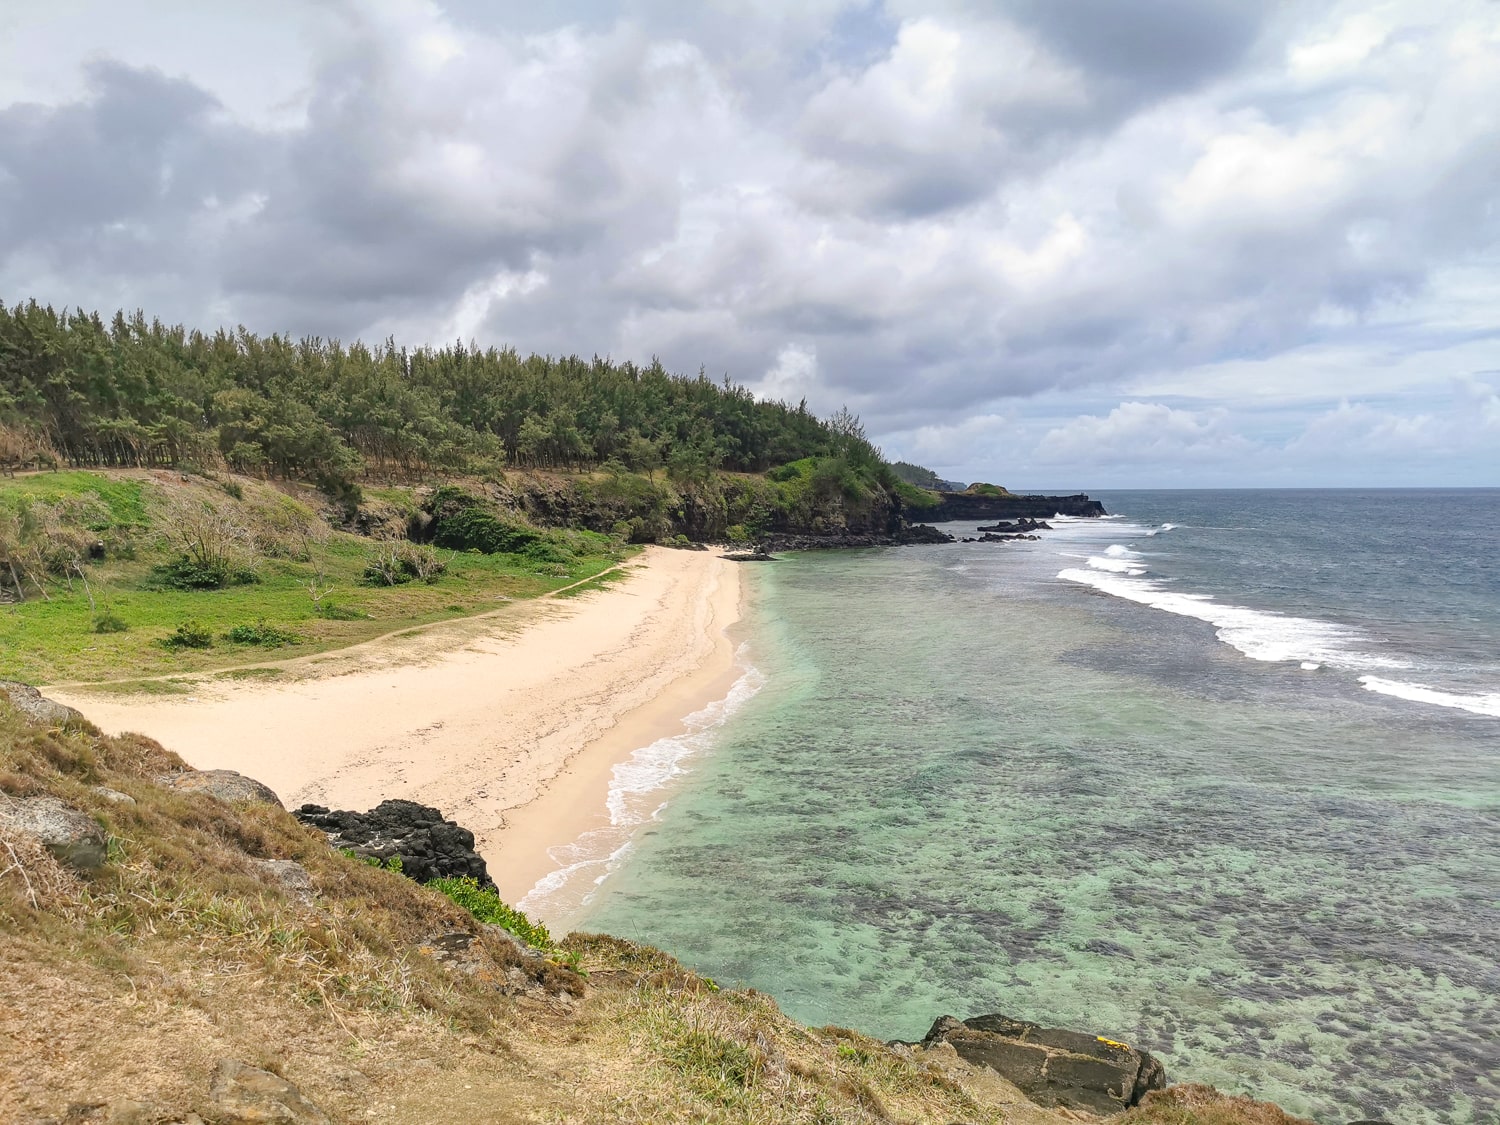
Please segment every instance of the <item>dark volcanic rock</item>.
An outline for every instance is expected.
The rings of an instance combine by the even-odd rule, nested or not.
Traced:
[[[762,551],[795,551],[860,548],[920,544],[943,544],[955,542],[954,537],[945,532],[927,525],[918,524],[899,528],[893,532],[885,534],[843,532],[815,535],[770,534],[759,544]]]
[[[1166,1087],[1165,1073],[1159,1061],[1148,1053],[1104,1037],[1045,1027],[1001,1015],[984,1015],[961,1021],[945,1016],[938,1019],[922,1043],[925,1048],[947,1041],[966,1062],[990,1067],[1017,1087],[1037,1105],[1084,1110],[1096,1114],[1114,1114],[1138,1103],[1147,1092]]]
[[[941,544],[954,542],[953,536],[936,528],[923,524],[915,524],[903,529],[898,535],[898,541],[903,544]]]
[[[1006,494],[1001,496],[965,493],[939,493],[940,502],[937,507],[924,510],[923,516],[936,522],[963,520],[1011,520],[1026,518],[1045,520],[1055,515],[1078,517],[1098,517],[1106,514],[1102,504],[1083,494],[1060,496]]]
[[[472,877],[484,888],[495,889],[484,860],[473,850],[475,839],[471,832],[446,819],[438,809],[399,799],[389,799],[368,812],[332,811],[322,806],[305,804],[293,812],[299,820],[326,833],[332,846],[353,851],[356,855],[386,861],[399,855],[402,873],[422,884],[440,877]]]
[[[1041,530],[1052,530],[1051,525],[1043,521],[1023,518],[1014,522],[1000,522],[987,526],[980,526],[976,530],[982,533],[1018,534]]]

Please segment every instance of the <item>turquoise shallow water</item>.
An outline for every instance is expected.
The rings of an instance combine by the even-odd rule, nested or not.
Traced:
[[[1299,580],[1320,548],[1307,544],[1291,579],[1264,559],[1279,516],[1238,551],[1188,524],[1162,533],[1159,521],[1188,509],[1205,529],[1231,508],[1200,495],[1196,509],[1163,495],[1105,499],[1144,516],[1064,526],[1046,542],[801,555],[745,571],[754,591],[746,651],[765,685],[718,729],[621,868],[600,887],[583,925],[659,944],[713,977],[767,990],[796,1018],[916,1039],[937,1015],[998,1011],[1132,1040],[1164,1056],[1170,1076],[1270,1098],[1324,1123],[1381,1115],[1402,1123],[1495,1121],[1500,1069],[1500,720],[1461,706],[1423,704],[1360,683],[1374,668],[1385,682],[1425,682],[1462,701],[1484,698],[1492,615],[1481,596],[1465,612],[1446,614],[1441,589],[1408,596],[1405,617],[1341,582],[1342,605]],[[1216,623],[1058,575],[1078,568],[1228,605],[1265,616]]]

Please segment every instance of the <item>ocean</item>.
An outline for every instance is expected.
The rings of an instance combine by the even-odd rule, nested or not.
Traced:
[[[697,716],[691,735],[644,750],[616,781],[617,838],[577,927],[649,941],[724,983],[761,988],[801,1021],[852,1026],[885,1038],[919,1039],[937,1016],[996,1012],[1119,1038],[1158,1053],[1173,1081],[1197,1081],[1275,1101],[1322,1124],[1378,1117],[1402,1124],[1500,1122],[1500,490],[1350,491],[1099,492],[1110,518],[1059,521],[1037,541],[801,554],[746,568],[751,593],[741,652],[745,674],[729,698]]]

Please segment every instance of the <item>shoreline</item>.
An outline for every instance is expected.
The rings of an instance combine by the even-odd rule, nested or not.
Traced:
[[[231,768],[270,785],[290,808],[308,802],[363,811],[389,797],[429,804],[472,831],[504,900],[515,904],[559,865],[550,853],[611,822],[606,800],[614,767],[659,740],[689,733],[685,719],[725,696],[737,678],[736,644],[727,631],[740,619],[742,587],[738,565],[710,553],[652,548],[627,565],[626,579],[571,599],[517,604],[515,611],[284,662],[282,668],[306,678],[264,683],[204,678],[189,696],[113,696],[79,685],[46,689],[49,696],[77,708],[110,734],[129,730],[149,735],[199,769]]]

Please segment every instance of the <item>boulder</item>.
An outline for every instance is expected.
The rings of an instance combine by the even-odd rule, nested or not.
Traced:
[[[107,855],[107,843],[101,827],[91,818],[54,797],[12,798],[0,796],[0,828],[33,836],[62,863],[78,871],[91,872],[104,867]]]
[[[334,810],[307,803],[293,812],[299,820],[324,832],[332,846],[385,862],[399,855],[402,873],[423,884],[439,877],[473,877],[482,888],[495,889],[484,860],[474,850],[474,834],[444,817],[438,809],[405,800],[388,799],[367,813]]]
[[[210,1088],[211,1107],[204,1115],[217,1125],[332,1125],[332,1119],[319,1107],[305,1098],[294,1084],[271,1072],[252,1067],[237,1061],[226,1059],[219,1063]]]
[[[923,1041],[924,1048],[947,1042],[968,1063],[987,1066],[1019,1088],[1033,1103],[1050,1108],[1060,1107],[1098,1114],[1114,1114],[1137,1104],[1146,1093],[1166,1086],[1165,1072],[1158,1060],[1149,1053],[1105,1037],[1046,1027],[997,1014],[973,1017],[963,1022],[947,1016],[938,1019]]]
[[[253,861],[254,866],[265,876],[266,880],[279,886],[300,903],[307,905],[312,905],[315,892],[310,875],[302,865],[294,861],[270,859]]]
[[[54,726],[63,726],[84,722],[82,714],[75,709],[46,698],[35,687],[16,681],[0,680],[0,696],[6,697],[12,706],[30,718]]]
[[[212,770],[192,771],[171,777],[166,784],[180,791],[207,794],[228,802],[251,802],[272,804],[279,808],[284,807],[275,792],[262,783],[231,770]]]

